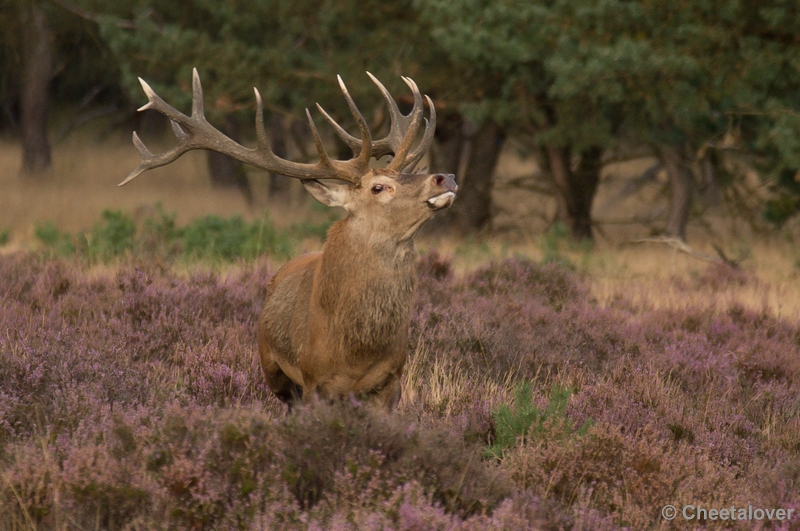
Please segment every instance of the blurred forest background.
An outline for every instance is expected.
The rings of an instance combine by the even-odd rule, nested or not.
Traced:
[[[457,204],[444,223],[459,235],[501,230],[541,231],[558,223],[579,241],[605,236],[610,227],[633,226],[638,237],[659,234],[686,240],[689,223],[713,229],[713,217],[757,232],[796,223],[800,199],[800,5],[793,0],[738,1],[734,0],[546,0],[282,0],[154,2],[150,0],[0,0],[0,171],[7,205],[17,204],[17,211],[53,213],[54,207],[41,199],[45,187],[59,181],[62,200],[91,206],[94,193],[65,194],[70,180],[88,183],[88,191],[111,190],[138,162],[128,135],[135,129],[155,152],[160,138],[169,143],[169,126],[158,116],[135,112],[145,101],[136,77],[144,77],[163,98],[180,109],[189,108],[191,69],[197,67],[203,79],[208,119],[230,136],[246,144],[253,138],[253,85],[264,97],[274,152],[299,161],[315,157],[302,111],[317,101],[339,118],[350,117],[333,76],[341,73],[364,113],[380,129],[382,99],[363,71],[375,73],[407,109],[412,101],[399,76],[411,76],[434,101],[438,114],[436,143],[427,163],[432,170],[456,174],[461,187]],[[224,202],[253,208],[296,203],[296,183],[279,176],[264,177],[223,156],[208,153],[141,179],[172,191],[182,205],[190,204],[199,179]],[[170,181],[170,175],[183,171],[189,176]]]

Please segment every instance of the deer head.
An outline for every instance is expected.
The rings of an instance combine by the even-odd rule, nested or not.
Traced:
[[[323,251],[298,257],[281,268],[270,283],[265,307],[257,329],[262,366],[269,385],[279,398],[290,403],[305,393],[333,398],[354,394],[391,407],[399,401],[400,379],[406,356],[407,331],[415,286],[413,239],[420,227],[438,211],[452,205],[458,188],[451,174],[416,174],[411,172],[430,147],[434,134],[436,115],[432,100],[426,96],[431,120],[424,119],[423,97],[413,80],[402,77],[413,93],[414,105],[409,115],[403,115],[385,87],[372,74],[367,74],[381,92],[389,109],[390,129],[385,137],[374,141],[369,128],[340,77],[338,82],[360,133],[360,139],[349,134],[317,103],[318,109],[340,138],[354,151],[353,159],[342,161],[329,158],[309,110],[307,116],[319,158],[317,163],[298,163],[278,158],[272,151],[264,128],[262,99],[255,88],[257,148],[252,149],[240,145],[209,124],[204,115],[202,87],[196,68],[193,72],[192,114],[187,116],[166,103],[140,78],[148,103],[138,110],[153,109],[169,117],[179,144],[167,153],[152,154],[134,132],[133,141],[143,161],[119,186],[127,184],[143,172],[170,163],[189,150],[200,149],[214,150],[261,169],[301,180],[306,190],[324,205],[344,207],[349,216],[331,227]],[[392,154],[387,167],[371,169],[370,160]],[[422,140],[413,146],[424,121]]]

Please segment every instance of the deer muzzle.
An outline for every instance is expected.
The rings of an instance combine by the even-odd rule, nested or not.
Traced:
[[[450,174],[435,174],[431,176],[432,183],[432,191],[438,192],[426,201],[430,209],[437,210],[450,207],[453,203],[456,197],[458,186],[455,181],[454,175]]]

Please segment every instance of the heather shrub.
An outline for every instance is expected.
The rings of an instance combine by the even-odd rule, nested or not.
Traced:
[[[412,337],[420,336],[430,350],[458,360],[463,369],[481,379],[502,385],[511,375],[517,378],[531,378],[540,374],[556,375],[567,367],[587,367],[597,371],[625,354],[636,355],[638,346],[626,340],[626,331],[611,311],[592,308],[576,276],[555,264],[541,265],[517,259],[511,259],[481,268],[461,279],[423,277],[417,305],[412,320]]]
[[[586,436],[565,441],[537,440],[512,450],[503,462],[503,468],[510,471],[520,488],[529,489],[541,496],[554,497],[567,506],[580,502],[602,514],[612,516],[617,526],[635,529],[647,528],[658,520],[658,509],[668,503],[680,506],[702,500],[704,505],[742,504],[746,499],[736,492],[741,489],[736,480],[737,470],[716,463],[700,449],[684,444],[661,442],[646,430],[625,434],[622,428],[599,422],[590,427]],[[689,524],[675,520],[672,525]]]
[[[53,484],[58,481],[58,467],[45,453],[39,441],[31,440],[14,447],[10,455],[3,455],[0,464],[0,511],[6,524],[0,523],[0,529],[16,529],[37,528],[44,524],[51,523],[56,509],[55,505]]]
[[[565,304],[583,295],[583,291],[574,274],[557,263],[539,264],[523,259],[508,259],[479,268],[468,277],[466,285],[470,291],[483,296],[494,296],[513,295],[520,298],[532,298],[542,301],[556,310],[560,310]]]
[[[98,268],[85,259],[54,258],[55,252],[0,255],[0,529],[511,529],[647,529],[664,525],[658,510],[667,503],[738,504],[798,508],[800,437],[800,324],[766,312],[713,302],[663,310],[621,294],[604,308],[589,298],[588,281],[563,266],[511,259],[489,264],[457,276],[448,259],[433,252],[422,256],[400,410],[390,415],[354,403],[317,403],[288,412],[266,389],[256,355],[255,328],[274,267],[263,258],[229,265],[183,263],[176,273],[163,256],[183,257],[182,229],[164,212],[138,225],[133,250],[122,252],[111,267]],[[671,279],[670,290],[704,289],[716,297],[740,281],[710,269],[689,280]],[[154,263],[143,260],[142,240],[149,229],[152,235]],[[502,460],[482,457],[482,448],[497,444]],[[584,435],[575,429],[592,420]],[[76,254],[87,251],[75,238]],[[692,527],[676,519],[670,527]]]
[[[372,512],[391,522],[435,519],[441,522],[457,522],[457,515],[488,514],[511,490],[500,472],[479,458],[479,447],[467,445],[458,435],[446,429],[410,423],[407,419],[348,405],[318,404],[304,407],[280,421],[258,410],[217,410],[168,404],[160,409],[135,407],[123,414],[107,411],[95,421],[78,427],[69,438],[51,437],[19,448],[2,462],[1,472],[7,480],[0,490],[0,510],[41,527],[52,527],[54,517],[68,519],[77,528],[118,529],[136,527],[143,522],[157,523],[154,528],[247,528],[266,506],[272,506],[270,518],[305,519],[304,513],[328,523],[342,517],[351,520],[357,515]]]
[[[445,282],[452,279],[453,276],[452,265],[449,259],[444,257],[434,250],[424,254],[418,259],[416,266],[417,272],[422,282],[429,281],[440,282]]]
[[[360,500],[359,492],[368,487],[376,495],[371,499],[382,499],[404,483],[414,479],[439,503],[449,511],[463,515],[490,510],[509,493],[509,486],[500,473],[490,465],[479,459],[480,449],[477,445],[468,443],[453,429],[422,425],[405,416],[389,416],[358,405],[342,404],[315,404],[289,417],[281,426],[283,475],[302,507],[313,505],[335,488],[338,474],[345,473],[351,485],[353,503]]]
[[[38,414],[43,422],[72,426],[99,410],[100,406],[159,403],[171,399],[189,400],[201,404],[236,403],[254,398],[270,400],[255,356],[254,329],[271,269],[266,263],[244,268],[226,278],[208,271],[198,271],[183,279],[159,269],[136,266],[122,266],[114,276],[83,277],[80,270],[61,261],[43,260],[31,255],[18,255],[0,259],[0,289],[3,294],[3,309],[0,313],[0,325],[6,332],[0,335],[0,391],[4,396],[0,426],[0,439],[31,432]]]

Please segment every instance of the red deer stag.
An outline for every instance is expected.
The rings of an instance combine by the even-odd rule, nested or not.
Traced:
[[[431,113],[419,145],[413,146],[423,121],[423,98],[413,79],[402,78],[413,93],[414,105],[409,115],[403,115],[387,90],[373,75],[367,73],[383,95],[390,111],[390,128],[387,137],[373,141],[369,127],[340,78],[339,84],[360,132],[360,139],[350,135],[317,104],[318,109],[355,155],[348,161],[332,160],[326,152],[310,113],[306,111],[320,161],[314,164],[282,160],[272,152],[264,128],[262,99],[255,88],[257,148],[250,149],[238,144],[209,124],[204,116],[202,87],[196,69],[193,75],[192,115],[188,117],[167,104],[140,78],[149,102],[139,110],[153,109],[170,118],[179,145],[164,154],[151,154],[134,132],[133,139],[143,162],[119,185],[124,185],[145,171],[172,162],[190,149],[214,150],[267,171],[299,179],[310,194],[324,205],[344,207],[349,216],[331,226],[323,250],[298,257],[284,265],[269,283],[264,310],[258,324],[258,343],[263,371],[271,391],[289,405],[301,398],[316,395],[330,399],[352,395],[389,408],[396,407],[401,395],[401,376],[407,356],[407,336],[416,283],[414,238],[421,226],[439,210],[452,206],[458,188],[451,174],[413,174],[413,169],[431,145],[435,126],[435,111],[431,99],[425,96]],[[370,169],[370,159],[394,155],[386,167]]]

